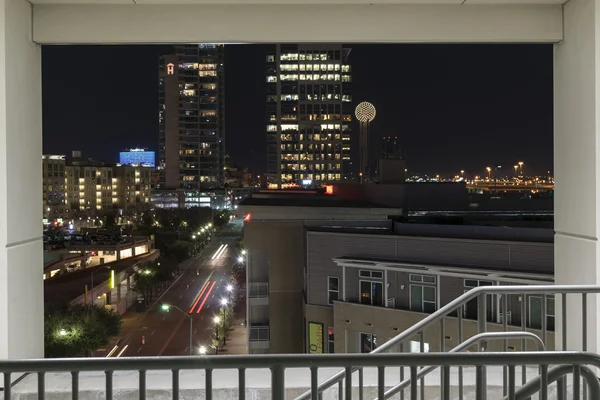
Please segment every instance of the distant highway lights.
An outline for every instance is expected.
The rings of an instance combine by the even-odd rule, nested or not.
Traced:
[[[161,307],[163,311],[169,312],[171,308],[172,308],[176,309],[189,318],[190,325],[189,338],[189,356],[193,355],[193,318],[192,314],[188,314],[178,307],[173,305],[166,304],[162,304]]]

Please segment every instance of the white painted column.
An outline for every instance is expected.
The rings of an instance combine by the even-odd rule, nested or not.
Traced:
[[[32,42],[32,4],[25,0],[0,0],[0,359],[14,359],[43,357],[43,250],[41,236],[42,202],[42,171],[41,162],[42,140],[41,87],[41,47]]]
[[[564,5],[564,42],[555,45],[554,78],[555,104],[554,160],[556,185],[555,202],[555,284],[577,284],[600,285],[600,249],[598,241],[600,236],[600,38],[600,0],[573,0]],[[567,349],[572,350],[582,350],[582,304],[580,298],[569,296],[567,303]],[[600,352],[600,333],[599,296],[590,295],[587,316],[587,351]],[[561,315],[560,300],[556,300],[556,347],[562,349]]]

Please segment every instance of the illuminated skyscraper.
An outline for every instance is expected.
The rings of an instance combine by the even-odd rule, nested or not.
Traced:
[[[280,185],[293,182],[311,181],[318,183],[344,180],[349,172],[350,154],[350,138],[352,118],[351,69],[348,61],[350,50],[339,45],[317,44],[285,44],[272,46],[266,54],[267,112],[266,121],[268,182]]]
[[[175,189],[196,190],[220,187],[223,181],[225,134],[224,91],[224,45],[206,44],[176,46],[175,54],[161,57],[159,68],[159,164],[160,178],[159,189]]]

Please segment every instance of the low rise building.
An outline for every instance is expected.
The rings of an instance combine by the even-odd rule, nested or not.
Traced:
[[[289,353],[368,352],[475,287],[498,285],[531,285],[552,283],[554,263],[553,231],[549,229],[397,223],[402,210],[366,202],[352,201],[308,191],[258,193],[240,203],[238,212],[245,216],[244,243],[247,253],[247,293],[248,353]],[[487,330],[502,330],[504,322],[510,329],[532,330],[553,344],[554,298],[518,294],[505,297],[488,295]],[[477,332],[477,300],[473,300],[445,320],[444,350],[451,348]],[[441,347],[440,336],[444,334],[444,328],[426,331],[412,343],[414,351],[435,351]],[[522,341],[511,341],[509,347],[521,349]],[[464,327],[464,332],[457,333],[458,326]]]

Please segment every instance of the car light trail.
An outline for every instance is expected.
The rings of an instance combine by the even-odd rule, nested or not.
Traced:
[[[192,314],[198,303],[202,297],[202,296],[206,290],[210,282],[211,281],[207,280],[200,292],[194,303],[191,307],[189,311],[190,314]]]
[[[218,255],[221,250],[224,246],[222,243],[221,245],[218,249],[214,254],[211,259],[212,260],[214,260]]]
[[[117,345],[116,344],[108,354],[106,357],[107,358],[109,358],[115,353],[119,346]]]
[[[125,346],[119,353],[116,357],[118,358],[127,350],[128,346],[129,345],[125,345]]]
[[[216,258],[220,258],[222,255],[226,250],[228,246],[226,243],[220,250],[220,251],[216,257]]]
[[[213,282],[204,299],[196,312],[197,314],[200,313],[203,307],[210,295],[216,283],[216,281],[213,281]]]

